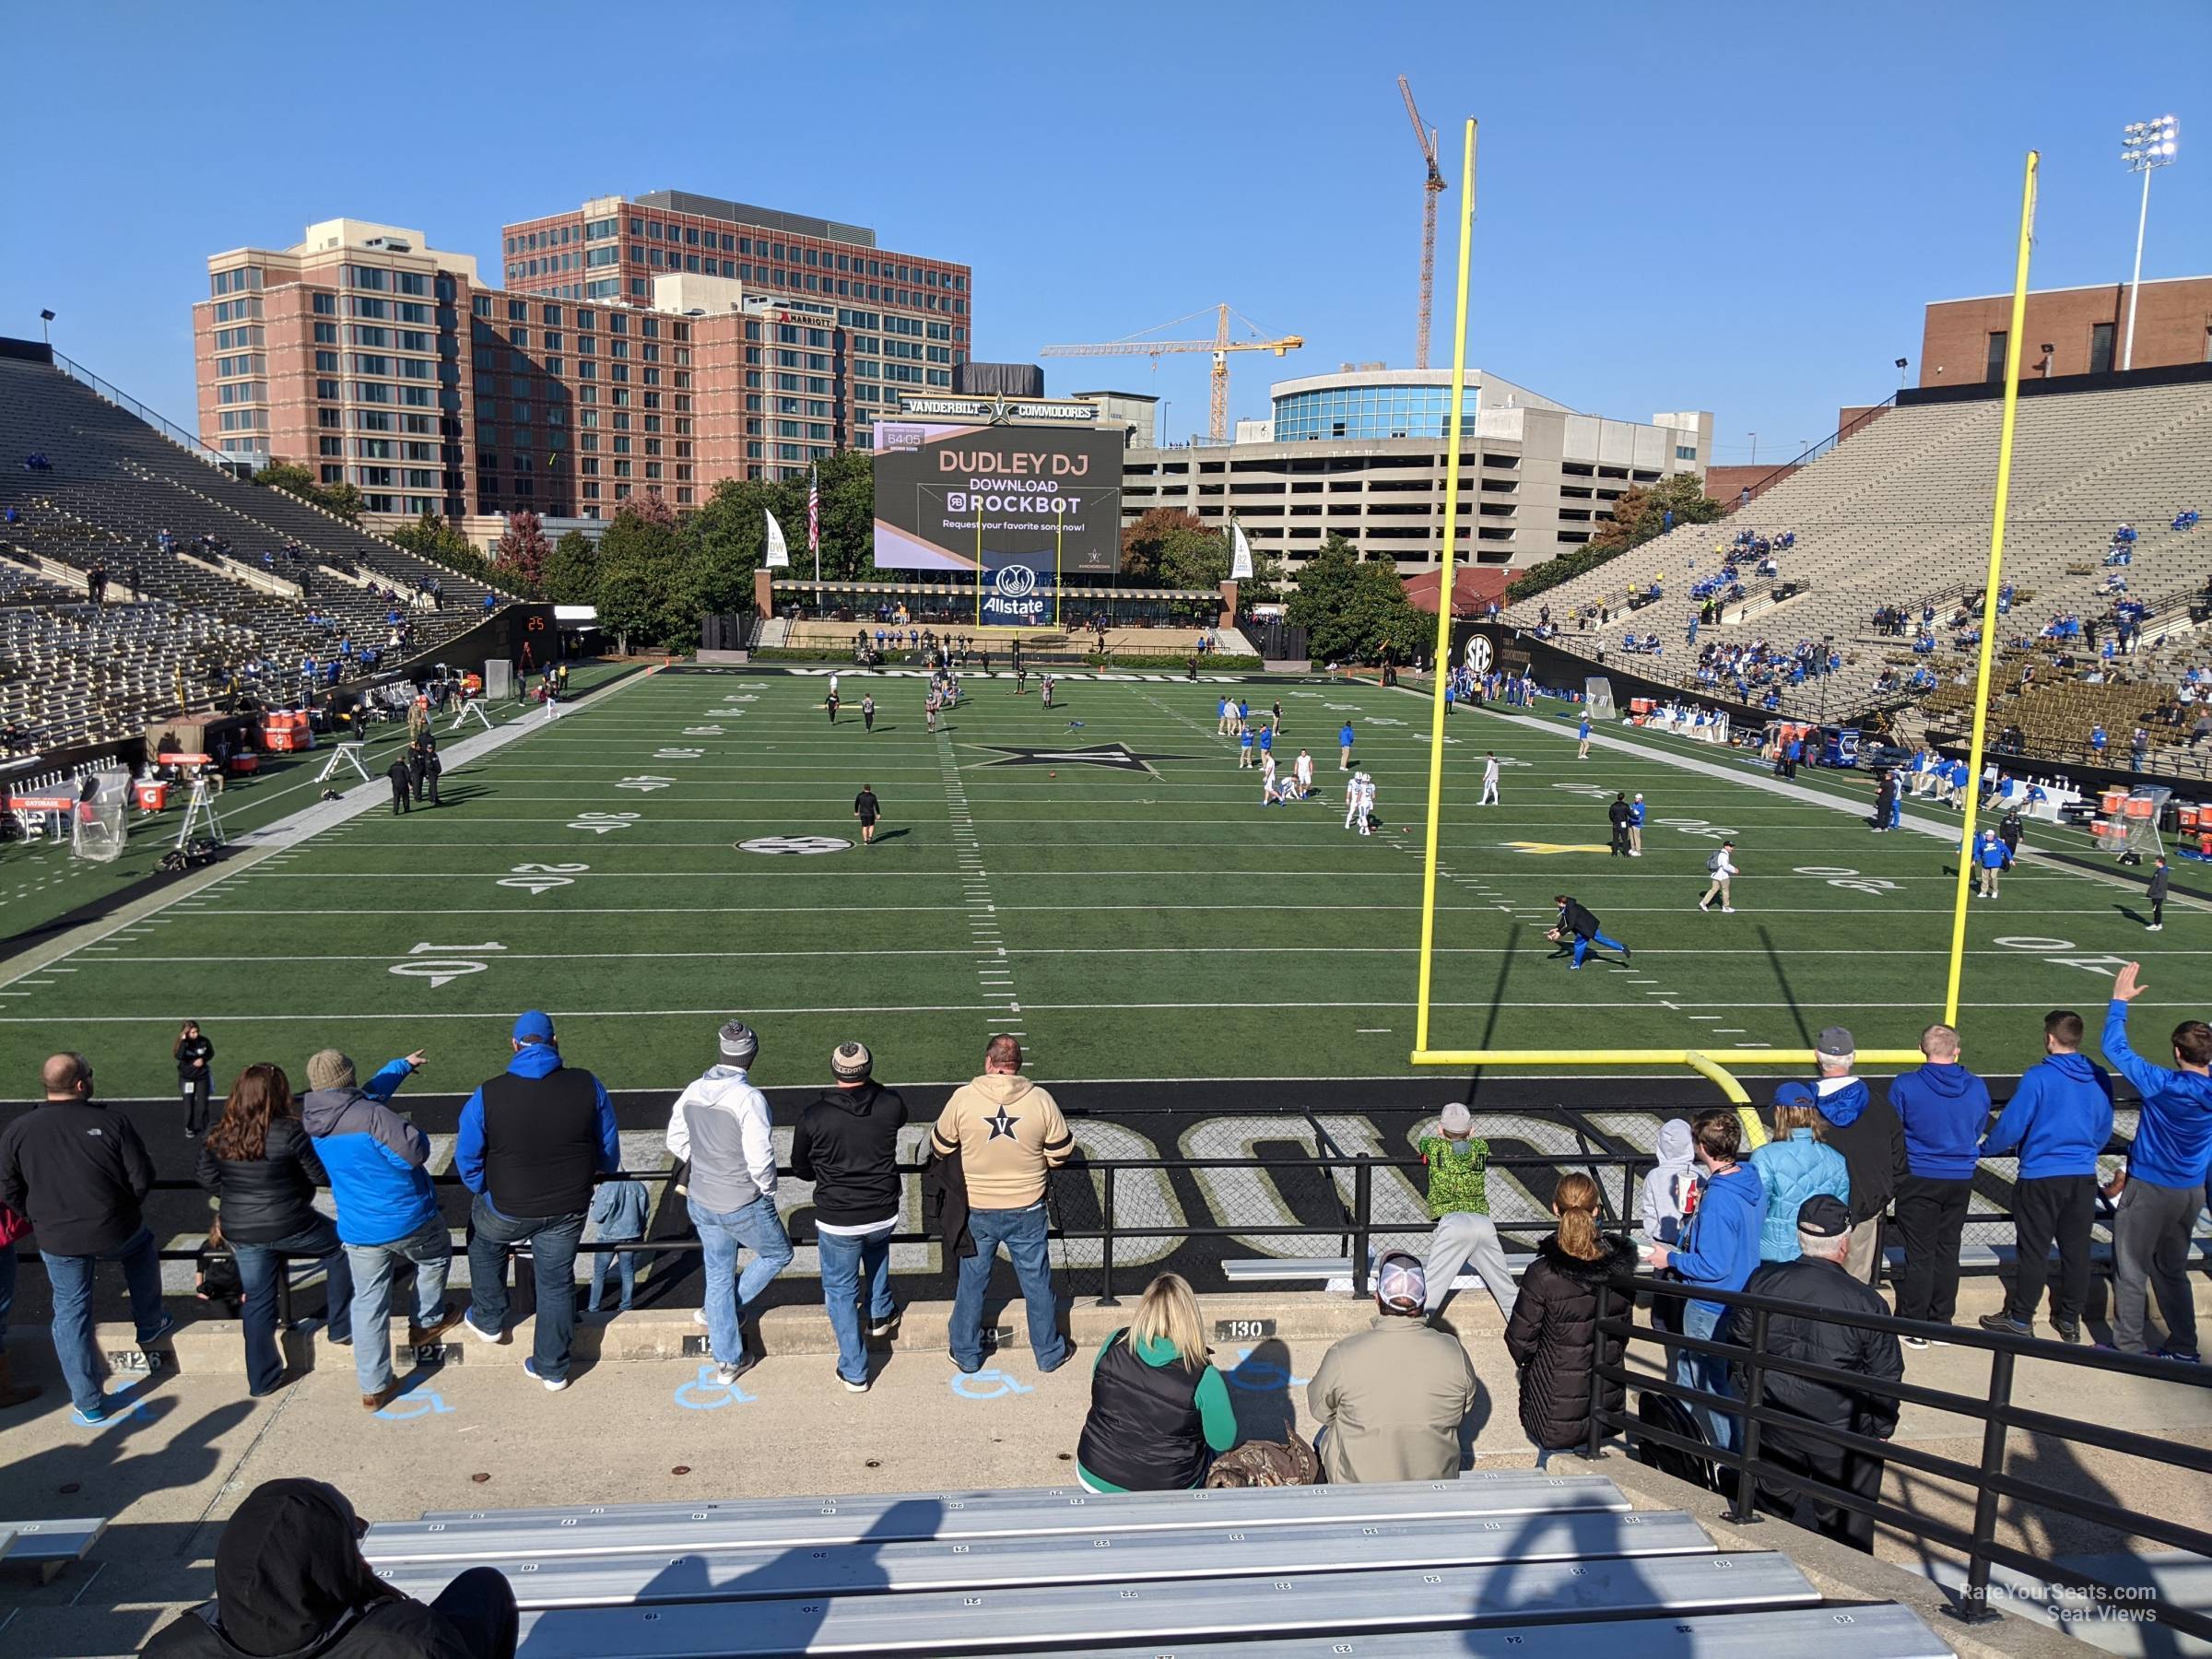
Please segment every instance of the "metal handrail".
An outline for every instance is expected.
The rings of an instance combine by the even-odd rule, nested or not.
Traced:
[[[2013,1405],[2016,1362],[2023,1358],[2151,1381],[2212,1389],[2212,1376],[2200,1366],[1872,1313],[1842,1313],[1787,1300],[1637,1274],[1598,1287],[1598,1382],[1624,1389],[1632,1384],[1741,1422],[1741,1450],[1731,1450],[1646,1424],[1605,1405],[1606,1387],[1593,1386],[1584,1453],[1598,1458],[1608,1432],[1642,1439],[1710,1462],[1736,1477],[1725,1519],[1735,1524],[1756,1524],[1759,1488],[1811,1498],[1966,1555],[1968,1582],[1950,1611],[1964,1623],[1993,1622],[1987,1590],[1993,1565],[2094,1594],[2110,1594],[2113,1583],[1999,1543],[1994,1535],[2001,1497],[2198,1554],[2212,1555],[2212,1534],[2006,1472],[2008,1440],[2015,1430],[2212,1475],[2212,1451]],[[1777,1315],[1986,1350],[1992,1357],[1989,1386],[1982,1397],[1888,1380],[1770,1352],[1767,1331]],[[1777,1371],[1874,1397],[1966,1417],[1983,1425],[1980,1458],[1973,1464],[1828,1426],[1765,1404],[1765,1380]],[[1970,1531],[1826,1483],[1760,1456],[1761,1431],[1769,1428],[1858,1455],[1889,1461],[1969,1487],[1975,1492],[1974,1522]],[[1711,1340],[1634,1320],[1634,1298],[1718,1302],[1733,1312]],[[1740,1397],[1673,1382],[1673,1358],[1678,1350],[1726,1360],[1742,1374]],[[2212,1618],[2132,1585],[2128,1593],[2172,1629],[2212,1639]],[[1665,1351],[1664,1376],[1630,1375],[1626,1365],[1629,1343],[1650,1338]],[[1735,1312],[1751,1314],[1749,1342],[1732,1340]],[[1606,1359],[1604,1337],[1620,1340],[1620,1362]],[[1626,1298],[1625,1313],[1615,1314],[1616,1298]]]

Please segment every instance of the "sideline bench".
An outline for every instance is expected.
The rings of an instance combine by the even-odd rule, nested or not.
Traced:
[[[0,1522],[0,1566],[14,1568],[30,1566],[37,1570],[41,1583],[50,1583],[68,1567],[81,1560],[103,1535],[109,1522],[103,1517],[33,1522]]]

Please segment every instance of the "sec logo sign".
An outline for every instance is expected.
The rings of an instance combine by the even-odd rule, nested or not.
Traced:
[[[1486,635],[1477,634],[1468,641],[1464,653],[1467,667],[1477,676],[1486,675],[1489,670],[1493,658],[1491,642]]]

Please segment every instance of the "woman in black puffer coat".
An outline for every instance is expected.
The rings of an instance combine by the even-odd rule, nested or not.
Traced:
[[[1504,1341],[1519,1374],[1519,1421],[1542,1453],[1573,1448],[1585,1443],[1598,1349],[1597,1288],[1606,1280],[1632,1271],[1636,1253],[1624,1239],[1599,1233],[1596,1218],[1600,1199],[1597,1185],[1587,1174],[1571,1173],[1559,1181],[1552,1208],[1559,1219],[1557,1237],[1543,1242],[1536,1261],[1524,1272]],[[1619,1367],[1624,1345],[1620,1338],[1608,1336],[1604,1347],[1607,1364]],[[1625,1387],[1607,1384],[1605,1404],[1614,1411],[1625,1408]],[[1627,1313],[1626,1298],[1615,1300],[1615,1310]]]
[[[314,1208],[315,1190],[328,1179],[298,1114],[288,1079],[279,1067],[265,1063],[250,1065],[240,1075],[216,1127],[202,1141],[196,1170],[198,1183],[218,1197],[224,1240],[233,1253],[244,1293],[242,1322],[250,1393],[258,1398],[280,1387],[287,1378],[278,1329],[279,1287],[292,1259],[320,1260],[325,1276],[328,1339],[340,1345],[351,1340],[352,1283],[349,1264],[333,1222]]]

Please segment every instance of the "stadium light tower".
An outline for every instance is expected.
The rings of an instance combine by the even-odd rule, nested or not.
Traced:
[[[2173,163],[2177,155],[2178,118],[2169,113],[2150,122],[2132,123],[2124,128],[2123,159],[2131,171],[2142,174],[2142,194],[2128,308],[2120,368],[2124,372],[2132,367],[2132,353],[2151,174],[2157,168]]]

